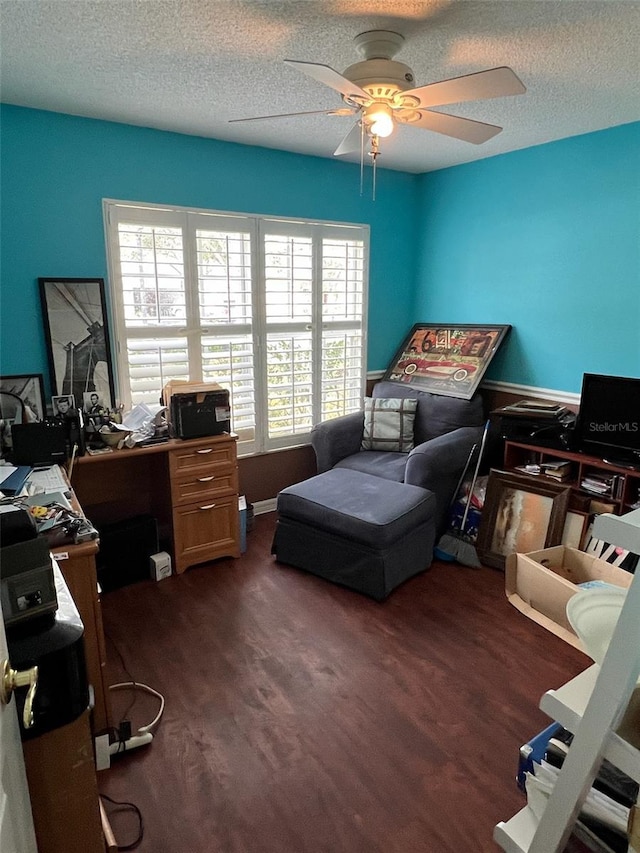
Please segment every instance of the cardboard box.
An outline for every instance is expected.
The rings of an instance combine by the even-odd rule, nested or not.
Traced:
[[[505,585],[506,595],[511,604],[531,619],[578,649],[585,651],[569,622],[566,613],[567,603],[578,590],[578,585],[593,580],[599,580],[625,588],[630,586],[633,575],[622,569],[579,550],[561,545],[526,554],[511,554],[506,560]]]
[[[224,391],[220,385],[214,382],[193,382],[181,380],[171,380],[163,386],[162,397],[164,406],[170,407],[171,397],[175,394],[195,394],[200,402],[204,400],[205,396],[210,393]]]

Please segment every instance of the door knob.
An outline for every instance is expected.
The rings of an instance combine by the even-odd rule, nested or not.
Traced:
[[[38,667],[34,666],[22,671],[18,671],[11,668],[9,661],[5,659],[0,664],[0,704],[4,705],[8,704],[12,694],[17,688],[28,687],[23,710],[23,725],[26,730],[34,725],[33,705],[36,691],[38,676]]]

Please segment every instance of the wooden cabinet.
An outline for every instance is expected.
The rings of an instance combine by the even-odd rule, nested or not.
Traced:
[[[607,759],[636,782],[640,782],[640,623],[637,617],[640,606],[640,574],[635,574],[602,663],[593,665],[563,686],[545,693],[540,702],[540,708],[575,735],[572,744],[541,817],[528,804],[509,821],[497,823],[493,839],[506,853],[556,853],[564,849],[582,805],[603,759]],[[593,535],[636,553],[640,546],[640,511],[619,518],[604,514],[596,523]],[[629,826],[630,850],[640,850],[639,808],[637,804],[631,811]],[[610,849],[604,844],[592,849]]]
[[[596,511],[590,507],[591,501],[610,505],[609,511],[615,514],[621,514],[639,505],[640,501],[640,470],[610,464],[595,456],[519,442],[507,441],[505,445],[504,465],[507,470],[521,470],[527,465],[544,465],[545,462],[562,461],[567,463],[568,477],[561,481],[572,488],[571,506],[576,509],[583,509],[588,512]]]
[[[238,475],[235,436],[224,435],[191,441],[169,451],[169,466],[173,512],[174,566],[177,574],[198,563],[227,556],[240,557],[238,497]]]

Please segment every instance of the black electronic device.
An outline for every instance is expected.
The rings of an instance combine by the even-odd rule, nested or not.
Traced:
[[[36,538],[38,534],[36,523],[30,512],[23,508],[13,505],[4,505],[4,511],[0,513],[0,546],[3,548],[17,543]],[[0,578],[2,575],[0,565]]]
[[[505,406],[491,411],[490,428],[485,466],[498,468],[502,465],[504,452],[504,441],[512,441],[564,450],[572,450],[574,443],[574,430],[576,417],[574,413],[566,409],[558,416],[551,418],[541,418],[532,414],[528,416],[513,416]]]
[[[640,466],[640,378],[636,378],[585,373],[583,379],[579,412],[575,432],[577,449],[602,458],[614,464]]]
[[[54,581],[58,596],[58,610],[47,620],[33,620],[12,626],[7,629],[7,644],[12,666],[19,670],[25,670],[35,665],[38,669],[37,687],[33,696],[33,725],[27,728],[24,724],[24,706],[27,694],[21,690],[15,693],[22,740],[33,738],[71,722],[88,709],[90,699],[83,639],[84,627],[72,598],[57,566],[58,579]]]
[[[7,627],[38,617],[55,613],[58,606],[53,573],[53,567],[48,544],[43,538],[37,537],[0,548],[1,572],[0,595],[5,626]]]
[[[99,526],[100,548],[97,557],[97,568],[98,580],[103,591],[108,592],[120,587],[149,578],[149,558],[160,550],[157,520],[153,516],[142,515]]]
[[[14,424],[11,431],[12,439],[12,461],[14,465],[43,465],[64,464],[68,449],[68,434],[65,423],[59,420],[46,420],[42,422],[19,424]]]
[[[66,434],[66,457],[71,459],[74,455],[79,457],[84,455],[86,451],[85,436],[85,426],[84,415],[81,409],[75,407],[65,414],[63,421]]]
[[[229,391],[224,389],[202,392],[173,393],[170,402],[170,415],[176,438],[186,439],[218,435],[230,432],[230,418]]]

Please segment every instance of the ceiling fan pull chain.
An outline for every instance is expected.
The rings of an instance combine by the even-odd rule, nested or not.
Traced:
[[[377,151],[374,151],[373,156],[373,176],[372,195],[372,199],[375,203],[376,197],[376,187],[377,165]]]
[[[364,167],[365,145],[365,129],[364,124],[362,121],[360,124],[361,129],[360,148],[360,196],[362,196],[364,192]]]

